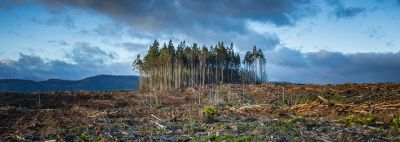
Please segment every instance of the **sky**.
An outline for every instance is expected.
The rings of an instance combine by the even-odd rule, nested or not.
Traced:
[[[400,0],[214,0],[121,0],[115,1],[101,0],[0,0],[0,79],[13,79],[46,80],[52,78],[75,80],[100,74],[125,75],[137,75],[132,69],[131,65],[137,54],[144,55],[151,44],[155,39],[165,43],[171,39],[176,44],[181,41],[215,46],[218,42],[233,43],[236,50],[242,55],[255,45],[263,50],[267,60],[267,71],[270,81],[284,81],[300,83],[355,83],[400,82]]]

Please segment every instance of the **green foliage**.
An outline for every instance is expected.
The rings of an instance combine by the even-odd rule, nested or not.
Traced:
[[[158,109],[162,108],[163,105],[161,103],[157,102],[157,104],[156,102],[154,106],[157,110]]]
[[[239,101],[225,101],[217,105],[222,107],[224,106],[228,106],[231,107],[236,105],[240,103]]]
[[[345,124],[351,126],[353,126],[357,124],[356,116],[354,115],[348,115],[350,116],[346,116],[344,120]]]
[[[282,122],[278,122],[276,123],[272,123],[267,125],[267,130],[271,132],[283,135],[288,136],[295,138],[295,137],[299,137],[298,133],[296,132],[295,128],[292,123]]]
[[[289,123],[299,122],[299,121],[303,120],[303,117],[301,116],[294,116],[293,118],[284,120],[284,122]]]
[[[392,127],[399,130],[400,132],[400,116],[396,116],[392,118],[391,125]]]
[[[274,106],[282,106],[288,104],[289,104],[289,100],[285,99],[287,100],[278,99],[278,100],[271,101],[271,105]]]
[[[361,125],[371,125],[375,124],[375,123],[377,119],[376,117],[371,115],[367,116],[362,116],[358,117],[354,115],[350,115],[344,118],[344,120],[345,124],[349,126],[354,126],[358,124]]]
[[[216,107],[212,106],[205,106],[202,111],[203,111],[204,116],[207,118],[213,118],[217,115],[218,111]]]
[[[313,100],[317,99],[317,94],[311,94],[298,98],[299,100],[297,101],[301,104],[307,103],[311,101],[315,101]]]
[[[395,137],[391,139],[391,141],[396,142],[400,142],[400,137]]]
[[[189,47],[184,40],[175,48],[171,40],[169,41],[168,45],[163,43],[160,49],[160,44],[156,39],[149,49],[147,53],[141,60],[139,54],[132,65],[134,69],[140,73],[140,88],[147,91],[153,89],[167,90],[173,88],[181,88],[191,86],[197,86],[207,84],[215,84],[228,82],[231,83],[238,83],[239,81],[243,83],[262,83],[266,81],[267,76],[265,70],[266,59],[261,49],[258,49],[254,46],[253,50],[248,52],[247,57],[244,61],[245,67],[243,68],[239,54],[234,51],[233,44],[227,46],[222,42],[208,48],[205,44],[201,47],[194,43]]]
[[[218,90],[219,94],[223,95],[227,94],[227,89],[221,81],[218,86]]]
[[[359,121],[360,121],[361,124],[365,124],[370,125],[376,124],[375,123],[377,119],[375,116],[369,115],[370,116],[362,117],[361,117]]]
[[[88,132],[84,132],[82,133],[78,136],[78,138],[81,142],[82,141],[86,142],[89,141],[90,137],[89,139],[89,133]]]
[[[177,138],[177,142],[190,142],[192,139],[189,137],[185,136],[181,136]]]
[[[235,125],[236,129],[237,132],[240,133],[245,133],[249,130],[250,126],[249,123],[245,122],[243,123],[238,123]]]
[[[192,119],[191,119],[189,123],[190,129],[192,132],[195,132],[196,125],[196,121]]]
[[[216,136],[218,135],[213,135],[206,137],[200,140],[203,142],[251,142],[253,139],[253,137],[249,135],[238,136],[224,135]]]
[[[348,96],[341,92],[327,91],[320,91],[317,93],[320,97],[321,96],[327,99],[328,100],[329,100],[340,103],[353,103],[353,99],[349,96]],[[353,96],[352,94],[351,96]]]

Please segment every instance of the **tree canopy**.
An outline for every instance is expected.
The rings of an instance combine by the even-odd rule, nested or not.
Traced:
[[[218,43],[214,46],[207,47],[206,45],[200,46],[196,43],[189,45],[184,41],[180,42],[175,49],[175,47],[171,40],[167,44],[163,43],[161,49],[159,41],[155,40],[142,60],[139,54],[133,64],[134,69],[138,71],[140,75],[140,88],[143,90],[155,89],[160,90],[167,90],[193,86],[198,87],[207,84],[232,83],[262,83],[267,81],[267,77],[265,69],[266,60],[262,50],[254,46],[252,50],[246,52],[245,57],[241,63],[240,55],[235,51],[232,42],[228,47],[222,42]]]

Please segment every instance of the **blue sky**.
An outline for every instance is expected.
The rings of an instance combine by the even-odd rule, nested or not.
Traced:
[[[400,0],[367,0],[363,1],[349,0],[252,0],[221,1],[148,0],[144,1],[134,0],[109,1],[105,0],[94,1],[86,0],[50,0],[24,1],[0,0],[0,79],[9,78],[44,80],[51,78],[72,79],[79,79],[89,76],[100,74],[111,74],[132,75],[136,73],[131,70],[131,63],[137,54],[144,54],[151,43],[155,39],[165,42],[171,39],[176,43],[183,40],[209,45],[222,41],[226,43],[234,43],[236,50],[242,54],[254,45],[264,50],[268,61],[267,70],[271,81],[284,81],[306,83],[387,82],[400,82]]]

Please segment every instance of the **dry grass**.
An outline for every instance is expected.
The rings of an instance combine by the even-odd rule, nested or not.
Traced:
[[[190,88],[169,92],[150,93],[106,92],[90,93],[86,92],[72,93],[45,93],[32,95],[7,93],[0,95],[0,140],[13,141],[75,140],[86,141],[167,141],[238,140],[242,139],[255,141],[266,140],[281,141],[363,141],[372,140],[379,141],[394,140],[399,137],[399,129],[394,128],[392,120],[400,115],[400,84],[384,83],[386,84],[354,84],[332,85],[276,85],[272,84],[252,85],[238,85],[232,84],[216,87],[207,86],[199,89]],[[205,106],[213,105],[218,110],[213,122],[208,122],[203,112]],[[348,120],[349,116],[355,116],[358,120]],[[330,102],[322,101],[316,96],[320,96]],[[353,121],[358,122],[351,126],[346,125]],[[368,120],[365,124],[360,120]]]

